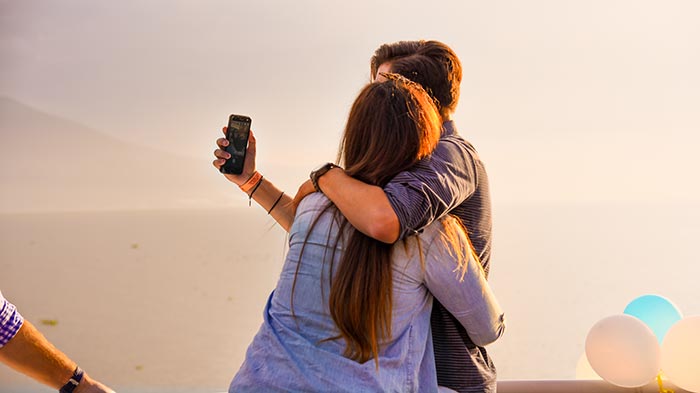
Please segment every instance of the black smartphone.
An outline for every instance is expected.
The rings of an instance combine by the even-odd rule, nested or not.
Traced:
[[[251,118],[247,116],[231,114],[229,118],[226,137],[230,144],[225,149],[231,156],[220,168],[220,172],[227,174],[242,174],[250,132]]]

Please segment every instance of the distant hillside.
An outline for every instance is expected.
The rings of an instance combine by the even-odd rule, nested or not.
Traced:
[[[5,97],[0,97],[0,212],[110,209],[199,207],[214,206],[226,200],[227,186],[210,166],[209,156],[200,161],[124,142],[73,121],[46,113]]]

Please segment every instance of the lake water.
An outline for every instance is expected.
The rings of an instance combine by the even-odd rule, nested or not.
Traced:
[[[285,250],[285,233],[256,205],[227,211],[165,211],[16,214],[0,215],[0,287],[7,298],[55,344],[96,378],[125,392],[215,392],[225,391],[262,319],[261,312],[281,268]],[[700,233],[700,205],[667,205],[495,206],[494,252],[490,280],[508,317],[506,336],[489,348],[502,379],[574,379],[588,329],[599,319],[622,312],[627,303],[641,294],[656,293],[673,300],[686,315],[700,314],[700,294],[695,284],[700,274],[696,239]],[[51,391],[6,368],[0,366],[0,392]]]

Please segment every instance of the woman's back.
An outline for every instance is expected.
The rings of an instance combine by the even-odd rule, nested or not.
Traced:
[[[248,350],[245,361],[232,383],[229,391],[399,391],[437,391],[430,327],[430,316],[432,297],[427,287],[444,287],[444,291],[451,291],[450,285],[469,285],[469,282],[458,283],[463,278],[458,271],[458,250],[470,250],[466,236],[455,236],[455,249],[449,249],[443,238],[443,225],[439,222],[428,227],[422,235],[396,244],[393,250],[391,339],[379,348],[378,370],[373,359],[361,364],[344,356],[345,342],[342,338],[332,339],[340,334],[329,312],[330,277],[339,263],[345,237],[341,236],[335,254],[329,246],[335,243],[339,226],[333,217],[334,208],[329,209],[312,225],[329,200],[318,192],[301,201],[289,238],[290,247],[277,287],[270,297],[264,313],[264,323]],[[430,282],[444,284],[445,279],[453,284],[430,286]],[[477,270],[470,273],[480,283]],[[477,262],[470,258],[469,265],[479,266]],[[424,259],[425,269],[420,254],[432,256]],[[460,295],[452,291],[450,295]]]

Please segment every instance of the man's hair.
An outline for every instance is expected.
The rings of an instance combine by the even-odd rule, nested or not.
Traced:
[[[455,52],[445,44],[437,41],[420,41],[403,41],[383,45],[378,48],[371,60],[371,73],[373,81],[377,76],[377,72],[381,64],[390,63],[391,72],[399,74],[421,85],[436,100],[440,114],[443,118],[447,118],[450,113],[454,112],[459,99],[462,74],[462,66]]]

